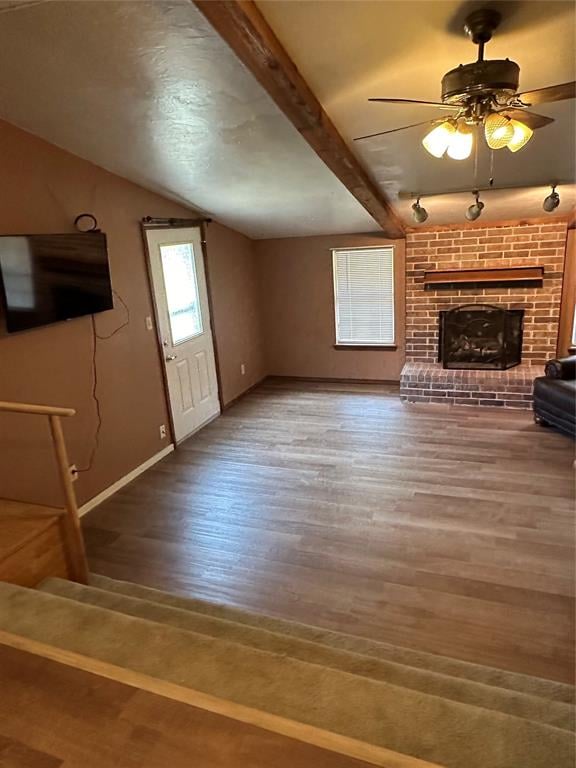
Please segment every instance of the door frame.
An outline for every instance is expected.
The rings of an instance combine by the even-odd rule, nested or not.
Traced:
[[[153,309],[158,360],[161,369],[165,404],[168,412],[170,439],[175,449],[179,448],[175,436],[175,431],[166,368],[164,358],[165,354],[160,331],[159,313],[153,284],[151,258],[150,250],[148,245],[147,232],[152,230],[199,229],[206,284],[210,321],[210,326],[215,362],[218,400],[220,405],[220,414],[224,411],[219,353],[215,331],[214,314],[212,292],[207,250],[206,233],[206,226],[211,220],[198,219],[188,220],[175,220],[167,219],[165,224],[158,223],[157,219],[151,224],[145,218],[140,223],[141,234],[145,256],[147,281],[149,293]]]

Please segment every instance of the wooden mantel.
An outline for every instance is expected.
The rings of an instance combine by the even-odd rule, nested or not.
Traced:
[[[487,269],[428,271],[424,272],[424,285],[426,289],[449,289],[455,287],[473,287],[477,286],[484,287],[495,285],[503,286],[508,285],[519,285],[535,287],[542,286],[544,275],[544,268],[540,266],[534,267],[518,267]]]

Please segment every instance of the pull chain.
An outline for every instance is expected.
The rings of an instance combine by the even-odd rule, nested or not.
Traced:
[[[490,171],[489,186],[492,187],[494,183],[494,150],[490,149]]]

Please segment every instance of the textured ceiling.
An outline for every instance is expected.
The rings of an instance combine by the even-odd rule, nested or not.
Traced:
[[[504,20],[486,49],[486,58],[511,58],[521,65],[521,89],[527,90],[576,79],[575,41],[576,35],[575,2],[460,2],[428,0],[374,1],[260,0],[257,4],[335,124],[379,184],[393,199],[400,193],[448,193],[454,190],[471,189],[475,184],[473,159],[458,161],[432,158],[419,144],[427,129],[423,127],[360,142],[351,142],[354,137],[434,118],[445,113],[429,107],[370,103],[367,98],[376,96],[439,100],[442,74],[459,64],[475,60],[476,49],[462,31],[462,22],[468,10],[487,4],[499,8]],[[503,219],[541,215],[545,186],[552,180],[573,181],[575,176],[575,100],[538,106],[537,112],[557,119],[555,123],[536,132],[531,142],[515,156],[505,149],[494,153],[493,174],[496,186],[516,186],[530,189],[487,193],[483,219]],[[460,222],[472,196],[445,194],[425,201],[430,213],[428,224]],[[482,142],[476,182],[486,185],[491,174],[490,153]],[[573,184],[559,188],[563,205],[556,212],[568,212],[576,204],[576,189]],[[410,220],[410,200],[395,203],[406,221]]]
[[[378,229],[370,216],[331,173],[189,0],[182,2],[95,2],[83,0],[15,3],[11,0],[0,5],[0,117],[130,180],[201,210],[255,238],[345,232],[363,232]]]
[[[0,0],[0,117],[145,187],[204,211],[254,238],[373,231],[378,226],[326,167],[189,0],[68,1]],[[321,102],[374,178],[394,199],[400,193],[447,193],[426,199],[431,225],[458,222],[471,199],[469,194],[447,194],[474,186],[473,163],[433,159],[421,148],[421,129],[353,144],[352,137],[438,116],[437,110],[367,103],[369,95],[438,99],[441,75],[453,66],[474,59],[475,49],[460,31],[463,4],[433,0],[417,1],[276,0],[258,4]],[[540,215],[547,182],[574,178],[574,101],[541,106],[538,111],[556,118],[556,123],[536,133],[529,145],[515,156],[504,150],[495,154],[495,185],[518,185],[522,191],[486,192],[483,221]],[[570,2],[503,2],[496,3],[506,15],[503,25],[487,48],[487,57],[512,57],[522,66],[521,87],[529,89],[574,79],[574,4]],[[576,187],[560,186],[563,213],[576,203]],[[486,183],[491,171],[486,151],[480,157],[478,183]],[[396,205],[409,224],[410,200],[398,199]]]

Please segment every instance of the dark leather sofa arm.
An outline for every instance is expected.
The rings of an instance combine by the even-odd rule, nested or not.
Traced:
[[[545,372],[546,377],[557,379],[572,380],[576,379],[576,355],[572,355],[564,358],[550,360],[546,363]]]

